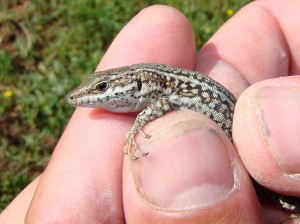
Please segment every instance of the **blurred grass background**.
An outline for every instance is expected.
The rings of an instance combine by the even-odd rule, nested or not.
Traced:
[[[184,0],[164,0],[159,1],[143,0],[122,1],[118,0],[52,0],[48,1],[40,0],[0,0],[0,7],[0,146],[0,212],[4,209],[15,196],[32,180],[43,171],[60,136],[74,109],[65,102],[65,94],[93,72],[96,66],[113,39],[126,23],[143,8],[153,4],[164,4],[172,6],[183,12],[190,20],[194,29],[198,49],[202,46],[221,25],[250,0]]]

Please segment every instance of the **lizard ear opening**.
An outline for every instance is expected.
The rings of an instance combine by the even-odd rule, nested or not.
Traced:
[[[142,86],[142,82],[141,79],[137,79],[137,87],[138,91],[141,91]]]
[[[101,92],[105,92],[106,91],[108,87],[108,83],[106,82],[101,82],[97,84],[95,88],[99,91]]]

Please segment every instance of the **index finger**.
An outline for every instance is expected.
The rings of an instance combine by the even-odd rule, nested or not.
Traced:
[[[96,109],[78,108],[75,112],[57,146],[49,164],[44,173],[38,185],[27,216],[27,223],[44,222],[77,222],[79,218],[83,223],[101,223],[109,221],[115,223],[124,221],[122,202],[122,172],[123,154],[122,149],[125,144],[125,134],[135,118],[125,115],[115,114]],[[165,11],[169,16],[163,19],[164,11],[162,11],[146,23],[138,17],[145,16],[145,12],[137,15],[117,36],[96,70],[101,70],[124,65],[143,62],[159,62],[181,67],[193,68],[195,58],[195,48],[192,30],[186,19],[178,18],[178,13],[173,13],[169,9]]]

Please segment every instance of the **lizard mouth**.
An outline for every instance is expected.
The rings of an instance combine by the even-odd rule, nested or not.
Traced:
[[[67,102],[72,105],[75,106],[83,107],[88,106],[90,107],[96,104],[96,102],[90,100],[90,97],[86,96],[87,97],[80,97],[78,98],[74,95],[76,94],[69,93],[71,94],[68,94],[66,98],[67,98]]]

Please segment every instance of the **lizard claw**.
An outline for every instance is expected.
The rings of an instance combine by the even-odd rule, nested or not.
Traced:
[[[138,132],[145,138],[149,139],[151,136],[151,135],[146,134],[142,129],[138,129]]]
[[[146,156],[150,153],[148,152],[144,152],[141,150],[140,149],[134,140],[130,140],[132,141],[128,141],[123,150],[127,156],[128,155],[132,160],[137,160],[139,158],[143,156]],[[133,145],[133,152],[131,152],[131,148]]]

